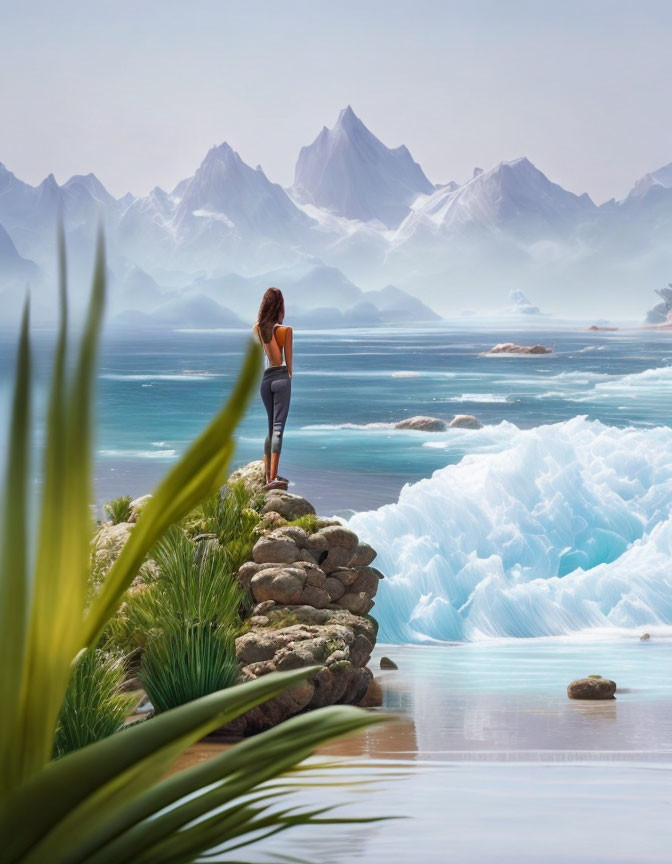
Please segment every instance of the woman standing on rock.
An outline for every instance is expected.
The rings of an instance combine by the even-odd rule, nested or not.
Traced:
[[[291,394],[292,360],[292,327],[282,325],[284,318],[284,299],[281,291],[275,287],[271,287],[266,290],[261,302],[254,331],[264,350],[266,366],[262,380],[260,392],[268,417],[268,434],[265,440],[264,459],[266,485],[264,489],[287,488],[288,480],[277,475],[283,435],[289,409]]]

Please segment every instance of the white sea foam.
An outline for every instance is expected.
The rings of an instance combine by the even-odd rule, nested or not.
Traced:
[[[485,403],[506,403],[509,397],[505,394],[481,393],[465,393],[448,398],[444,401],[451,402],[462,402]]]
[[[177,455],[177,451],[173,449],[147,450],[132,449],[102,449],[98,451],[98,455],[106,458],[137,459],[172,459]]]
[[[550,636],[601,628],[662,627],[672,625],[672,428],[618,429],[579,417],[566,422],[522,431],[509,424],[501,424],[500,432],[510,440],[496,452],[473,454],[402,490],[397,503],[351,517],[350,526],[379,551],[378,565],[387,577],[381,584],[374,613],[381,625],[380,640],[400,642]]]
[[[375,422],[365,424],[347,423],[327,424],[306,424],[300,428],[305,431],[321,431],[356,430],[379,431],[384,430],[388,431],[395,428],[395,423]]]
[[[188,372],[183,373],[167,374],[145,374],[101,373],[100,378],[113,381],[134,381],[143,382],[166,381],[194,381],[207,380],[211,378],[223,377],[220,373],[200,372],[196,373]]]

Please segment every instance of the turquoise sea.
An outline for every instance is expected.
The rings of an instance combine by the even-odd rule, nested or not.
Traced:
[[[284,448],[283,469],[300,490],[329,510],[363,509],[394,501],[402,485],[429,476],[431,472],[466,455],[502,444],[501,423],[506,422],[523,429],[565,421],[581,414],[620,429],[630,425],[642,429],[672,424],[672,334],[642,330],[590,332],[582,329],[545,330],[475,329],[465,324],[407,330],[400,328],[297,333],[291,411]],[[238,331],[173,331],[109,337],[104,341],[100,366],[96,480],[99,501],[123,493],[144,494],[226,398],[237,372],[248,334]],[[455,413],[474,413],[489,429],[477,435],[458,432],[428,436],[394,431],[387,425],[418,413],[450,418]],[[257,399],[241,429],[236,460],[239,464],[259,456],[265,431],[261,404]],[[482,358],[481,353],[502,341],[556,345],[552,356]],[[0,334],[0,393],[6,406],[13,348],[11,336]],[[39,332],[35,335],[37,376],[43,386],[48,376],[51,335]]]

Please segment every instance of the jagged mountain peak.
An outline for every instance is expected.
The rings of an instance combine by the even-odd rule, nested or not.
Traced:
[[[347,132],[353,132],[363,130],[368,131],[365,125],[355,113],[350,104],[340,111],[334,128],[343,130]]]
[[[421,201],[396,232],[395,243],[401,243],[415,236],[427,238],[438,233],[457,232],[491,231],[516,226],[526,232],[532,229],[535,233],[556,232],[581,221],[597,209],[587,194],[576,195],[555,184],[526,157],[522,156],[512,160],[504,161],[485,171],[476,171],[466,183],[456,188],[448,185]]]
[[[241,160],[239,155],[231,146],[228,142],[225,141],[210,148],[205,157],[202,164],[208,164],[216,161]]]
[[[312,144],[302,148],[298,157],[292,194],[301,203],[315,205],[335,215],[364,222],[378,221],[388,228],[396,227],[409,212],[411,204],[422,194],[429,194],[435,189],[404,145],[390,149],[374,135],[348,105],[341,111],[333,128],[324,127]]]
[[[627,197],[631,199],[641,198],[648,193],[650,189],[657,187],[665,189],[672,188],[672,162],[658,169],[645,175],[636,182]]]

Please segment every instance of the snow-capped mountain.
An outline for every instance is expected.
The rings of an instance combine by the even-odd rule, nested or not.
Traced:
[[[249,164],[226,142],[210,149],[194,172],[168,192],[158,186],[145,196],[114,198],[93,174],[76,174],[60,186],[52,174],[33,187],[0,164],[0,289],[4,300],[21,297],[10,280],[27,279],[39,287],[32,296],[45,307],[54,306],[55,226],[58,212],[64,216],[75,310],[87,290],[98,222],[105,225],[111,281],[110,308],[113,315],[131,307],[149,316],[172,303],[162,321],[174,316],[179,298],[206,296],[246,320],[254,311],[262,288],[274,283],[285,290],[291,306],[311,311],[310,320],[372,323],[393,320],[427,320],[432,307],[449,314],[466,309],[498,311],[504,292],[529,292],[544,310],[592,314],[618,295],[620,312],[640,318],[646,301],[638,296],[668,282],[672,268],[672,163],[644,176],[625,199],[596,206],[587,195],[576,195],[553,182],[526,158],[501,163],[488,170],[476,169],[468,182],[432,185],[405,147],[387,148],[348,107],[299,156],[293,188],[287,191]],[[380,290],[387,282],[399,286],[400,297],[391,288]],[[199,311],[207,317],[207,303]]]
[[[157,187],[146,197],[135,200],[121,218],[119,236],[124,247],[132,246],[135,255],[147,266],[155,265],[157,246],[164,264],[168,255],[181,268],[209,271],[284,262],[295,245],[307,245],[314,221],[295,205],[281,186],[270,181],[260,167],[252,169],[227,142],[209,150],[194,176],[180,182],[170,194]]]
[[[433,240],[437,235],[448,236],[472,235],[508,230],[533,239],[565,233],[595,215],[597,208],[587,194],[578,196],[553,183],[526,158],[524,157],[508,162],[503,162],[488,171],[475,169],[473,177],[462,186],[455,188],[450,184],[438,190],[432,195],[419,201],[398,229],[393,242],[398,245],[415,238]]]
[[[193,177],[186,185],[175,214],[174,224],[178,234],[200,229],[204,221],[223,225],[241,237],[254,235],[290,243],[297,238],[297,234],[310,228],[312,222],[290,199],[282,187],[269,181],[260,165],[252,170],[226,142],[210,150]]]
[[[409,212],[410,206],[420,195],[433,193],[434,188],[405,146],[390,149],[374,136],[349,106],[341,111],[333,129],[323,128],[313,143],[301,149],[296,166],[291,194],[301,203],[315,205],[339,216],[365,222],[376,220],[388,228],[396,228]]]

